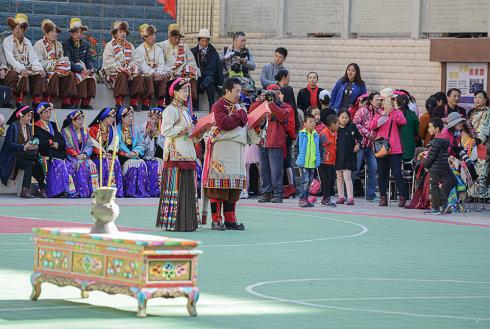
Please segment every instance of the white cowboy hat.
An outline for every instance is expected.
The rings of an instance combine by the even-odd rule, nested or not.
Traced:
[[[204,28],[199,30],[198,37],[197,36],[198,40],[200,38],[204,38],[211,39],[210,31],[207,29]]]

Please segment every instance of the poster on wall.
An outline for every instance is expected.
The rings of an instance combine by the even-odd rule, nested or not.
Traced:
[[[446,91],[452,88],[456,88],[461,89],[460,106],[467,108],[473,107],[473,93],[479,90],[487,90],[488,63],[447,63],[446,80]]]

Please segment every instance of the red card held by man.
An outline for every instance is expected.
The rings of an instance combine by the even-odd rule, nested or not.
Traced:
[[[202,133],[210,129],[215,124],[214,113],[211,113],[199,119],[193,131],[189,136],[191,138],[198,136]]]
[[[265,118],[271,114],[271,111],[268,102],[265,101],[259,106],[250,113],[248,115],[248,127],[250,128],[254,128],[262,122]]]

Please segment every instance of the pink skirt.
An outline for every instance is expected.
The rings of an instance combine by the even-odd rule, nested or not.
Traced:
[[[245,148],[245,163],[246,165],[250,164],[259,163],[260,156],[259,149],[258,145],[254,144],[250,145],[246,145]]]

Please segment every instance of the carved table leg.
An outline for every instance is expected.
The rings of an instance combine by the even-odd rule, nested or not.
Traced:
[[[32,301],[36,301],[39,297],[41,293],[41,283],[36,283],[32,285],[33,290],[30,296],[30,298]]]
[[[187,308],[189,315],[193,317],[196,316],[197,316],[196,304],[199,298],[199,289],[197,288],[193,288],[193,289],[187,296],[188,299]]]
[[[187,308],[189,315],[193,317],[197,316],[196,306],[196,302],[193,298],[192,300],[190,297],[188,299]]]
[[[89,298],[89,292],[85,290],[81,290],[81,298],[84,299]]]
[[[140,318],[147,317],[146,304],[147,302],[146,297],[144,300],[140,300],[138,297],[138,308],[137,317]]]
[[[32,292],[30,298],[32,301],[36,301],[39,297],[41,293],[41,283],[43,282],[39,282],[38,279],[40,275],[39,273],[33,273],[30,279],[32,287]]]

